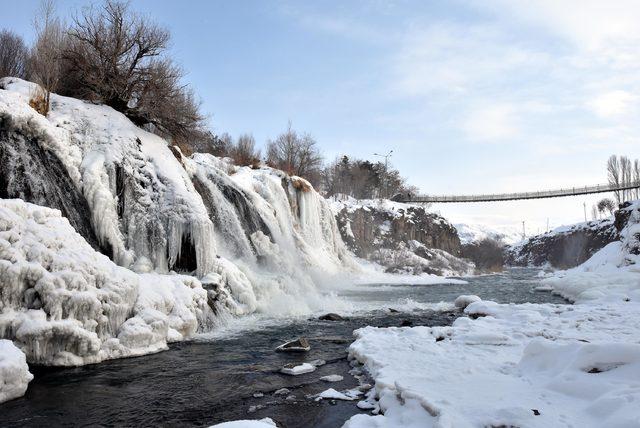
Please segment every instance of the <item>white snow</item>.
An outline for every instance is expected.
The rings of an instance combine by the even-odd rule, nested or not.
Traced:
[[[275,423],[272,419],[268,418],[264,418],[259,420],[240,420],[225,422],[218,424],[210,426],[209,428],[270,428],[276,427]]]
[[[634,427],[640,425],[640,273],[638,266],[640,205],[632,206],[629,223],[622,233],[622,241],[605,247],[584,264],[572,270],[556,273],[543,280],[545,286],[578,303],[574,305],[537,304],[500,304],[488,301],[475,301],[466,307],[465,312],[469,317],[458,318],[451,327],[379,328],[367,327],[355,331],[357,340],[349,347],[349,357],[362,363],[375,381],[375,392],[382,415],[355,415],[344,426],[349,428],[370,427],[466,427],[489,426],[556,427]]]
[[[25,354],[10,341],[4,339],[0,339],[0,403],[19,397],[23,396],[27,389],[28,383],[33,379],[33,375],[29,371]]]

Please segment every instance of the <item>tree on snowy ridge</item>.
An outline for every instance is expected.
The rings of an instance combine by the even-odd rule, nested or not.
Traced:
[[[64,64],[62,60],[62,55],[67,39],[65,26],[55,13],[55,3],[51,0],[44,0],[41,4],[33,23],[36,34],[36,38],[27,62],[27,76],[41,87],[32,95],[31,104],[40,114],[47,115],[49,109],[51,92],[57,92],[64,74]]]
[[[181,82],[185,72],[166,55],[170,37],[169,31],[139,16],[131,11],[128,3],[108,0],[102,6],[85,8],[81,14],[74,17],[69,33],[69,43],[63,54],[69,70],[64,87],[65,95],[87,98],[104,103],[123,113],[139,126],[147,126],[158,133],[184,141],[201,136],[194,134],[202,131],[204,118],[199,111],[199,104],[191,90]]]
[[[18,35],[8,30],[2,30],[0,33],[0,78],[8,76],[24,78],[26,75],[26,65],[28,54],[28,49],[22,38]]]
[[[311,135],[307,134],[299,135],[293,128],[290,121],[287,130],[281,134],[274,140],[269,141],[267,147],[267,163],[271,166],[282,170],[291,175],[303,177],[310,181],[315,186],[319,185],[320,178],[320,170],[322,166],[323,159],[317,147],[317,142]]]
[[[620,156],[612,155],[607,162],[607,175],[609,184],[618,187],[627,187],[635,185],[640,182],[640,161],[637,159],[633,161],[626,156]],[[636,188],[620,190],[614,192],[615,198],[618,204],[627,201],[640,198],[640,189]]]

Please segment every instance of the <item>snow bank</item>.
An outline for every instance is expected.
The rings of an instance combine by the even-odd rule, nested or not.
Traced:
[[[0,403],[19,397],[24,395],[27,389],[28,383],[34,378],[30,372],[26,360],[25,354],[9,340],[0,339]]]
[[[167,342],[183,339],[194,334],[200,326],[212,324],[213,312],[207,303],[208,295],[196,278],[180,275],[138,274],[116,265],[105,256],[93,250],[58,211],[26,203],[20,200],[0,200],[0,336],[11,339],[24,352],[30,362],[49,365],[78,365],[98,362],[106,359],[146,354],[167,348]]]
[[[597,252],[583,264],[570,270],[555,272],[543,281],[543,285],[552,288],[554,292],[574,302],[598,301],[625,302],[629,301],[640,302],[640,201],[636,201],[623,209],[626,223],[620,232],[620,241],[612,242]]]
[[[275,423],[272,419],[268,418],[264,418],[260,420],[240,420],[222,423],[210,426],[209,428],[270,428],[277,427]]]
[[[468,296],[460,296],[461,303],[468,304],[464,311],[469,317],[458,318],[451,327],[378,328],[368,327],[355,331],[357,340],[349,347],[349,357],[362,363],[374,379],[378,407],[385,415],[356,415],[344,427],[371,427],[438,426],[463,427],[487,426],[566,427],[636,426],[640,424],[640,296],[640,202],[626,207],[620,241],[608,245],[579,267],[553,274],[543,280],[543,286],[579,303],[575,305],[532,304],[508,305],[487,301],[476,301]]]
[[[362,362],[375,380],[375,388],[384,416],[356,416],[347,423],[347,427],[394,426],[518,426],[537,427],[560,426],[632,426],[638,423],[637,403],[640,398],[640,305],[630,303],[623,309],[614,305],[593,306],[533,305],[491,305],[491,315],[476,319],[458,318],[451,327],[378,328],[368,327],[355,331],[357,340],[349,347],[350,357]],[[487,312],[486,302],[476,302],[467,307],[467,313]]]

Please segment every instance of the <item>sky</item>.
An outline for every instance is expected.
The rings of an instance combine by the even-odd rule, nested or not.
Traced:
[[[394,150],[390,163],[426,194],[466,194],[529,191],[606,183],[605,161],[612,153],[639,158],[640,58],[640,1],[539,0],[397,1],[195,1],[133,0],[131,8],[172,30],[171,53],[188,73],[185,80],[196,92],[215,132],[252,133],[260,146],[285,129],[289,120],[295,129],[313,134],[328,161],[343,154],[377,161],[373,154]],[[443,204],[431,206],[452,221],[522,229],[523,220],[528,234],[584,220],[585,206],[589,219],[592,205],[606,194],[545,200],[471,204]],[[32,39],[31,19],[39,3],[35,0],[3,1],[0,25]],[[60,15],[68,18],[90,2],[77,0],[60,1],[56,4]]]

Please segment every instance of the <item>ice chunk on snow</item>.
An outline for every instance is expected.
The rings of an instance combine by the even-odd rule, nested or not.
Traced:
[[[299,365],[291,364],[286,366],[281,369],[281,373],[295,376],[312,372],[316,370],[316,366],[308,363],[303,363]]]
[[[356,398],[351,395],[347,395],[346,393],[339,392],[332,388],[330,388],[326,390],[317,395],[317,398],[322,399],[336,399],[340,400],[351,401],[355,399]]]
[[[0,403],[19,397],[24,395],[27,389],[28,383],[34,378],[30,372],[26,360],[25,354],[10,341],[4,339],[0,339]]]

